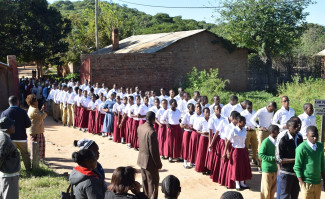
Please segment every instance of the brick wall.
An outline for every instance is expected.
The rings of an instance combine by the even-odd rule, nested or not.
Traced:
[[[219,77],[230,80],[230,83],[227,88],[234,91],[246,91],[248,88],[247,68],[248,64],[248,53],[247,49],[238,49],[230,52],[225,48],[222,45],[219,41],[222,39],[211,33],[206,31],[181,40],[161,50],[160,52],[172,52],[174,55],[174,60],[175,72],[173,77],[175,86],[180,85],[183,80],[184,75],[189,71],[191,71],[194,66],[200,70],[212,68],[219,68]]]
[[[80,71],[81,81],[84,77],[95,83],[105,82],[110,87],[115,83],[128,87],[140,86],[140,89],[153,89],[157,90],[162,87],[171,88],[179,86],[182,82],[186,73],[192,70],[195,65],[199,70],[213,68],[219,68],[219,73],[221,78],[230,80],[230,84],[226,87],[234,91],[246,91],[248,87],[247,68],[247,59],[248,53],[246,49],[238,49],[230,53],[227,49],[224,48],[220,42],[213,45],[212,41],[222,40],[211,32],[203,32],[181,40],[155,53],[145,54],[129,53],[131,54],[88,54],[80,56],[82,65]],[[89,65],[91,70],[87,71]]]
[[[169,72],[170,73],[172,54],[170,53],[135,54],[131,53],[132,54],[108,54],[100,55],[92,54],[82,55],[81,58],[82,64],[81,68],[86,68],[88,63],[88,58],[91,67],[90,74],[89,78],[81,72],[81,81],[85,77],[93,83],[100,83],[104,82],[110,88],[115,82],[119,86],[133,87],[138,86],[142,89],[153,89],[157,90],[162,87],[170,88],[171,84]]]

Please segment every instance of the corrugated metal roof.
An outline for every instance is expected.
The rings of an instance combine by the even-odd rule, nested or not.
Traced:
[[[325,49],[320,52],[315,55],[317,56],[325,56]]]
[[[185,38],[196,34],[207,30],[203,29],[199,29],[197,30],[184,31],[165,33],[152,34],[142,35],[137,35],[129,37],[120,41],[119,44],[119,49],[115,51],[112,50],[112,45],[103,48],[98,50],[99,55],[100,54],[117,53],[153,53],[158,51],[180,40]],[[96,53],[96,51],[92,53],[92,54]]]
[[[2,62],[0,62],[0,67],[5,69],[9,69],[11,67],[9,65]]]

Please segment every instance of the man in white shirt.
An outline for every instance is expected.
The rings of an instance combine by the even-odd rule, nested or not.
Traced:
[[[178,101],[183,97],[181,93],[183,92],[184,94],[184,89],[181,87],[179,87],[178,90],[178,94],[179,95],[175,96],[176,101]]]
[[[103,93],[105,97],[105,91],[106,91],[105,87],[105,83],[102,83],[102,87],[99,89],[98,94],[99,96],[102,92]]]
[[[61,93],[62,110],[61,109],[62,113],[62,120],[63,126],[66,126],[67,120],[67,103],[69,96],[68,89],[66,85],[64,85],[62,95]],[[72,90],[71,88],[70,93]]]
[[[298,116],[300,119],[302,123],[301,129],[300,133],[302,134],[304,140],[308,139],[307,138],[307,134],[306,129],[310,126],[316,126],[316,118],[313,114],[314,111],[313,106],[313,105],[309,103],[305,103],[303,109],[304,107],[304,113]]]
[[[109,94],[110,96],[113,92],[117,93],[118,92],[117,85],[115,84],[113,84],[113,88],[109,91]]]
[[[208,97],[206,96],[201,96],[201,103],[202,109],[207,108],[211,107],[210,106],[210,104],[208,104]]]
[[[255,112],[253,109],[253,105],[251,101],[247,100],[246,105],[246,109],[240,113],[246,120],[246,127],[247,133],[245,143],[246,148],[249,149],[249,145],[251,145],[252,155],[252,162],[255,164],[257,164],[257,150],[258,144],[257,139],[257,135],[255,130],[255,126],[252,124],[251,119],[255,113]]]
[[[119,98],[122,99],[126,96],[127,96],[126,88],[125,87],[121,87],[121,92],[117,93],[117,96],[121,97]]]
[[[94,92],[97,96],[99,93],[99,89],[100,91],[99,84],[100,83],[96,83],[94,88]]]
[[[295,112],[293,109],[289,107],[289,103],[290,101],[288,97],[287,96],[283,96],[281,100],[282,107],[276,112],[272,120],[272,124],[277,125],[279,126],[280,130],[280,131],[284,131],[287,129],[286,124],[286,123],[291,117],[295,116]]]
[[[238,101],[238,97],[234,95],[230,97],[230,99],[229,103],[224,106],[223,107],[221,111],[221,116],[225,118],[229,118],[229,117],[231,113],[231,111],[235,105],[236,105]]]
[[[253,126],[259,128],[255,131],[257,131],[258,149],[258,151],[264,139],[268,137],[269,135],[268,129],[271,124],[274,113],[275,108],[276,110],[277,105],[275,102],[271,102],[265,107],[260,109],[251,117],[250,121]],[[258,159],[258,167],[260,170],[261,163],[260,159]],[[256,120],[260,121],[259,122],[259,124],[256,123]]]
[[[71,79],[67,85],[69,87],[73,87],[74,85],[74,81],[72,77]]]
[[[84,84],[80,85],[79,89],[80,88],[82,90],[84,90],[88,84],[88,80],[86,79],[84,79]]]
[[[53,99],[54,102],[53,117],[56,122],[59,122],[57,121],[61,118],[60,103],[60,99],[62,91],[61,88],[62,90],[61,84],[60,86],[59,84],[58,89],[56,89],[56,92]]]
[[[168,96],[166,94],[166,89],[165,88],[161,88],[160,90],[160,94],[162,94],[158,97],[161,103],[163,99],[166,99],[168,104],[169,104],[168,101]]]
[[[56,84],[53,84],[49,94],[47,98],[47,103],[48,103],[47,107],[48,111],[47,109],[49,115],[52,116],[53,116],[54,102],[53,103],[54,96],[56,92]]]
[[[170,89],[169,92],[169,97],[167,99],[168,104],[170,103],[168,102],[172,99],[176,99],[174,100],[178,101],[175,96],[175,91],[172,89]]]
[[[248,100],[244,100],[244,101],[237,104],[233,106],[230,112],[235,111],[239,112],[239,113],[243,112],[246,108],[246,104]]]
[[[72,126],[74,121],[74,103],[75,103],[74,99],[77,95],[78,89],[76,86],[75,91],[76,92],[72,92],[72,87],[69,87],[68,97],[67,104],[67,123],[68,127]]]

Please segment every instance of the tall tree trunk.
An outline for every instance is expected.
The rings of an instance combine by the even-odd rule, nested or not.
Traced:
[[[43,73],[42,62],[37,61],[36,63],[37,69],[37,77],[39,80],[42,76],[43,78]]]
[[[264,55],[261,56],[261,59],[265,64],[267,76],[268,89],[266,90],[270,91],[274,91],[276,88],[276,84],[274,70],[272,67],[273,61],[271,54],[266,48],[264,51]]]

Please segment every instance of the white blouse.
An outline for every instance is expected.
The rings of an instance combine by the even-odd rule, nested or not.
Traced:
[[[229,122],[224,121],[222,120],[227,120],[224,117],[220,116],[220,118],[218,118],[214,115],[211,117],[210,118],[208,123],[209,125],[209,129],[211,129],[213,134],[215,134],[217,130],[217,128],[221,122],[224,122],[225,124]]]
[[[227,139],[231,141],[233,147],[236,148],[245,148],[245,144],[246,136],[247,133],[246,128],[242,127],[244,128],[241,129],[237,126],[231,130],[227,137]]]
[[[86,108],[88,107],[88,105],[91,101],[87,96],[87,98],[83,96],[80,101],[80,105]]]
[[[175,125],[179,124],[179,121],[181,117],[181,113],[177,108],[174,112],[172,109],[168,109],[168,110],[164,112],[163,117],[163,121],[166,121],[168,124]]]
[[[193,129],[198,130],[200,122],[200,121],[203,116],[201,113],[201,115],[197,115],[197,113],[195,113],[191,116],[190,121],[190,125],[194,126],[193,127]]]
[[[155,113],[156,115],[159,109],[155,106],[151,106],[149,109],[149,111],[151,111]]]
[[[163,116],[163,115],[166,110],[162,108],[160,108],[157,112],[156,117],[158,121],[162,124],[164,123]]]
[[[118,112],[118,108],[120,104],[116,103],[113,105],[112,112],[117,114]]]
[[[190,126],[190,119],[192,115],[188,112],[189,113],[187,113],[183,116],[183,120],[182,120],[181,124]],[[186,129],[186,128],[183,130],[188,131],[192,131],[190,129]]]
[[[209,132],[209,127],[208,122],[203,116],[201,119],[197,130],[201,132],[205,132],[203,133]],[[208,137],[208,135],[201,134],[201,136]]]
[[[143,105],[140,105],[139,110],[139,114],[142,115],[146,115],[149,110],[150,106],[149,103],[147,107],[145,104],[141,104]],[[146,120],[146,118],[138,118],[141,120]]]
[[[96,107],[95,102],[91,101],[90,103],[89,101],[88,108],[88,109],[95,110],[96,110]]]
[[[140,108],[141,105],[137,106],[139,105],[135,104],[132,106],[133,114],[134,115],[135,115],[139,114]],[[136,117],[132,118],[135,120],[140,120],[140,118]]]

